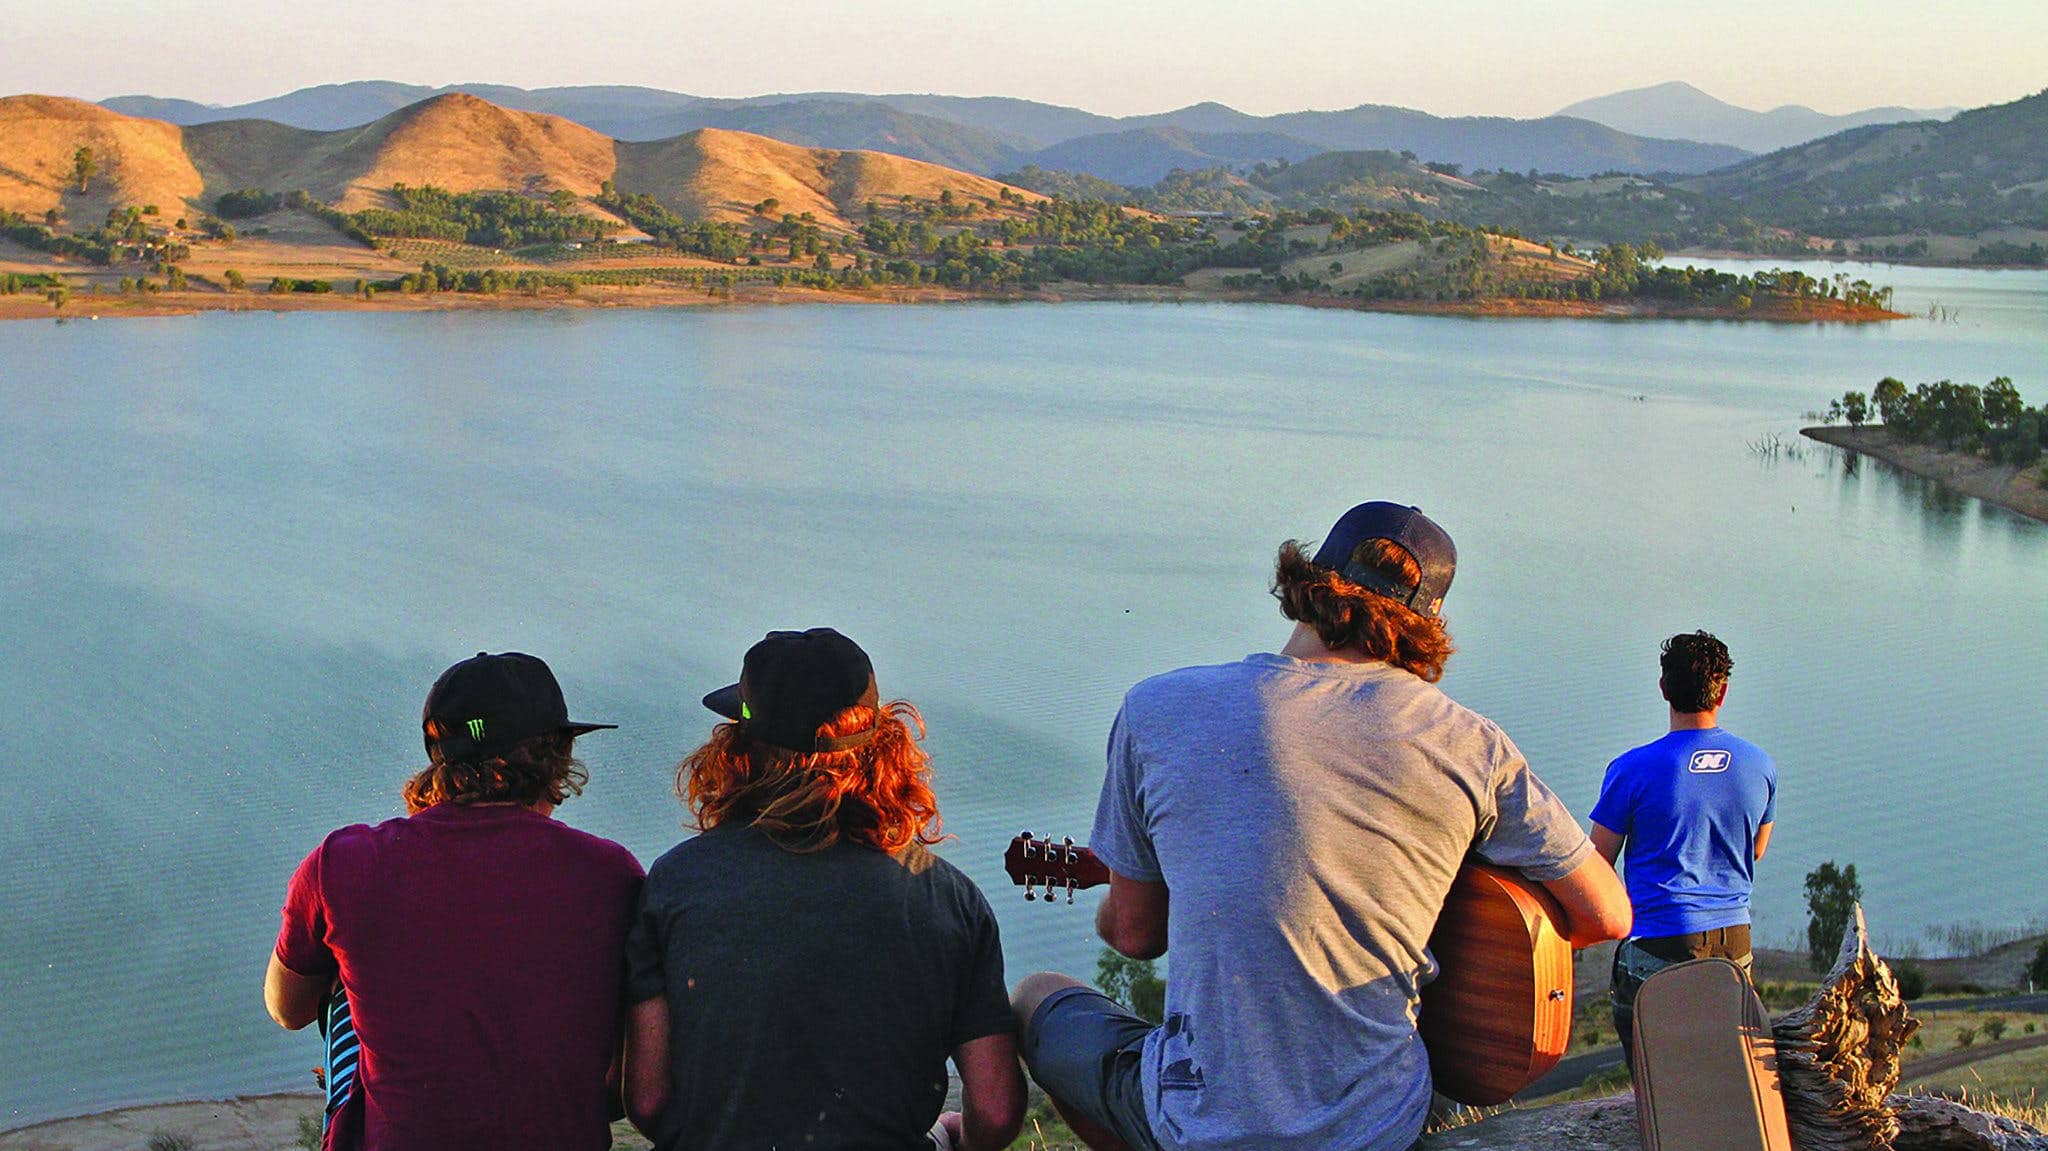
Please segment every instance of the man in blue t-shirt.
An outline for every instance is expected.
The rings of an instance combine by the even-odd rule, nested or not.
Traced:
[[[1670,705],[1670,734],[1624,754],[1609,764],[1592,817],[1592,844],[1611,862],[1619,859],[1634,913],[1634,935],[1617,946],[1612,975],[1613,1016],[1626,1058],[1632,1062],[1632,1005],[1641,983],[1663,967],[1694,958],[1726,957],[1748,971],[1751,961],[1749,904],[1755,863],[1763,857],[1772,831],[1776,788],[1776,766],[1763,750],[1721,729],[1718,721],[1733,663],[1727,649],[1715,636],[1702,631],[1671,637],[1662,647],[1660,689]]]

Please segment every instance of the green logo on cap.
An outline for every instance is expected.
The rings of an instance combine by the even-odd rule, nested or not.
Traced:
[[[741,708],[741,714],[740,718],[744,720],[749,720],[752,718],[749,706],[743,700]]]
[[[474,741],[483,741],[485,728],[485,721],[479,717],[467,721],[467,727],[470,737]]]

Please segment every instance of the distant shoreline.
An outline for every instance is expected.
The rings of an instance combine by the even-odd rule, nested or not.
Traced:
[[[1952,491],[1991,503],[2040,522],[2048,523],[2048,489],[2040,483],[2038,467],[2022,468],[1994,463],[1979,456],[1945,451],[1935,447],[1898,440],[1882,425],[1871,427],[1818,426],[1801,429],[1801,434],[1817,441],[1870,456]]]
[[[812,303],[893,304],[1096,301],[1276,304],[1383,313],[1490,318],[1698,319],[1774,323],[1868,323],[1907,318],[1903,314],[1824,300],[1771,299],[1751,309],[1690,306],[1654,300],[1580,301],[1504,297],[1466,301],[1374,300],[1307,293],[1286,296],[1175,285],[1050,284],[1035,292],[982,292],[934,287],[824,290],[807,287],[741,283],[714,294],[702,288],[674,286],[586,287],[574,293],[380,293],[370,301],[347,293],[291,293],[199,291],[114,294],[72,293],[62,310],[32,292],[0,297],[0,320],[58,319],[71,320],[177,316],[219,311],[229,312],[523,310]]]

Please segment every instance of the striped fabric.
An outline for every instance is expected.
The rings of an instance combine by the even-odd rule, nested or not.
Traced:
[[[323,1126],[331,1125],[334,1117],[350,1099],[356,1075],[359,1053],[359,1042],[353,1025],[347,996],[338,981],[332,989],[319,1017],[320,1028],[325,1040],[324,1076],[327,1092]]]

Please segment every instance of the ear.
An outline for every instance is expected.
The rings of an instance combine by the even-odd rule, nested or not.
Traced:
[[[1724,682],[1716,696],[1714,702],[1714,707],[1718,710],[1724,704],[1728,689],[1728,684]]]
[[[1661,696],[1668,701],[1669,699],[1668,689],[1666,687],[1664,678],[1661,675],[1658,681],[1658,688]]]

